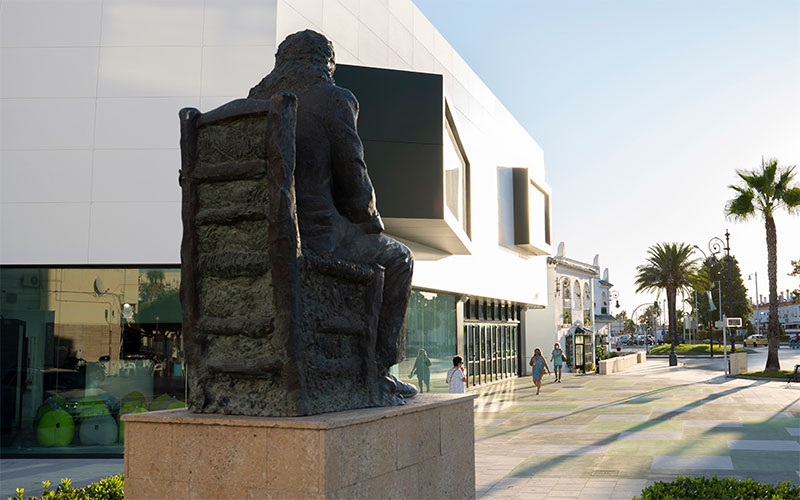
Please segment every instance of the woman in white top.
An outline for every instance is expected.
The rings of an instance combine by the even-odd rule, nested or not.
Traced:
[[[465,393],[465,387],[466,379],[463,367],[463,359],[459,356],[455,356],[453,359],[453,367],[447,372],[446,381],[449,384],[449,393]]]

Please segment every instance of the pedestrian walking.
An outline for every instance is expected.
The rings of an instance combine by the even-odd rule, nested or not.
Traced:
[[[551,355],[551,360],[554,366],[553,369],[556,383],[561,383],[562,368],[563,364],[566,360],[566,358],[558,342],[554,343],[554,348]]]
[[[550,371],[549,368],[539,348],[535,348],[534,353],[529,363],[531,367],[533,367],[532,373],[533,381],[537,389],[537,395],[540,395],[542,377],[546,370],[549,375]]]

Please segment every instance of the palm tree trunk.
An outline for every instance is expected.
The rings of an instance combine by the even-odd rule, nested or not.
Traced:
[[[778,356],[779,329],[778,316],[777,275],[777,239],[775,222],[771,215],[765,215],[765,222],[767,241],[768,263],[769,303],[769,309],[767,335],[768,341],[768,354],[765,369],[765,371],[780,370],[780,364]]]
[[[672,287],[667,287],[666,292],[669,323],[669,331],[671,344],[670,359],[670,366],[678,365],[675,351],[677,343],[677,323],[676,300],[676,289]]]

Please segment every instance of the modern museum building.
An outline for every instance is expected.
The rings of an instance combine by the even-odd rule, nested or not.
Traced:
[[[62,0],[55,2],[4,0],[0,5],[0,113],[0,314],[2,318],[2,456],[120,455],[125,435],[119,417],[126,413],[183,407],[192,367],[185,364],[179,296],[181,224],[179,109],[192,106],[205,112],[245,95],[272,68],[277,45],[289,34],[308,28],[323,33],[334,43],[337,65],[335,83],[351,90],[360,102],[358,128],[386,233],[404,242],[415,254],[413,289],[407,314],[406,360],[393,368],[395,376],[433,392],[448,391],[444,378],[455,354],[464,357],[469,388],[523,375],[533,347],[523,311],[547,306],[547,255],[551,254],[550,221],[551,191],[546,181],[542,149],[410,0]]]

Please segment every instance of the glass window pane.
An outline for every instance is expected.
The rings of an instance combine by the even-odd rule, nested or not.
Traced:
[[[3,293],[0,305],[3,321],[1,333],[3,396],[2,426],[4,435],[2,450],[4,454],[103,454],[123,452],[122,432],[119,417],[126,413],[183,407],[187,392],[179,294],[180,270],[176,268],[149,269],[129,268],[14,268],[0,270]]]
[[[455,296],[442,293],[412,290],[407,311],[406,326],[406,360],[391,368],[391,373],[403,381],[413,383],[423,392],[448,392],[449,388],[445,381],[447,371],[452,367],[452,359],[457,353],[456,309],[457,305]],[[465,363],[469,367],[471,349],[467,349]],[[465,343],[469,337],[465,334]]]

